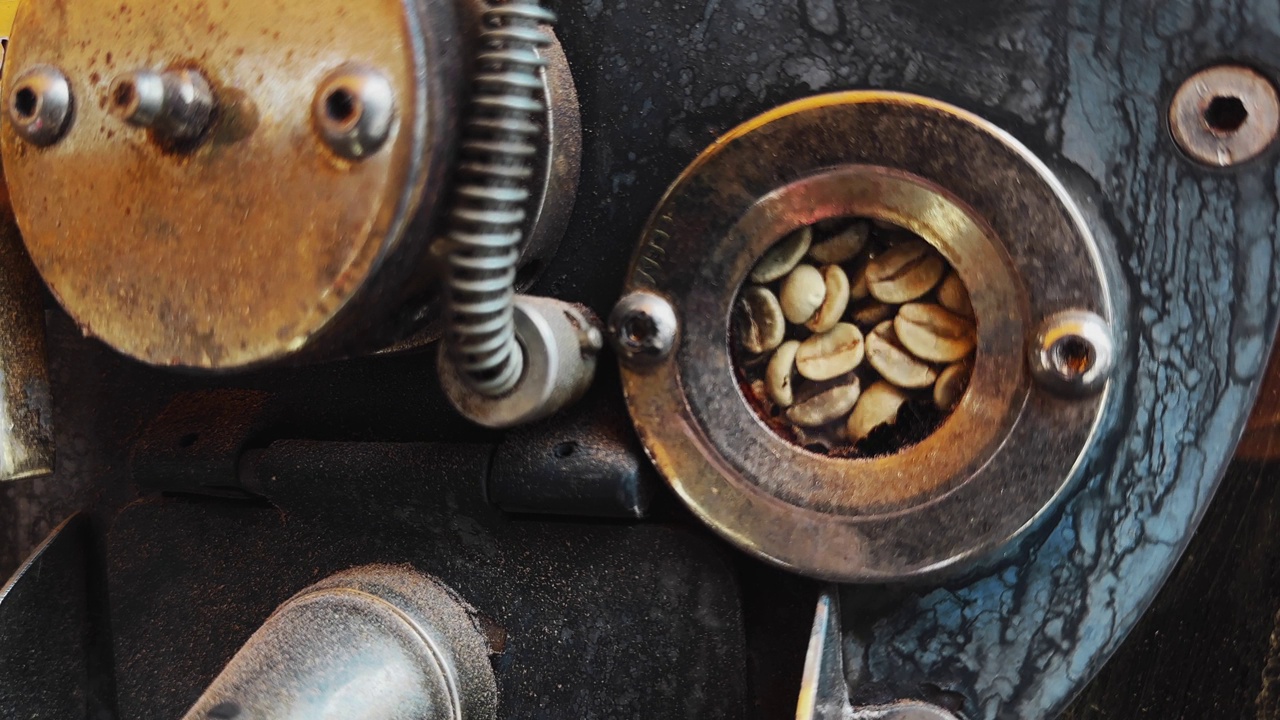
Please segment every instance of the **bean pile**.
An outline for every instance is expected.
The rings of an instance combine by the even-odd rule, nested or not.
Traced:
[[[974,314],[965,286],[943,257],[926,241],[899,227],[863,219],[840,219],[821,222],[792,233],[771,247],[752,270],[735,306],[734,345],[739,380],[763,419],[782,436],[814,451],[845,457],[887,455],[926,438],[958,404],[968,385],[976,339]]]

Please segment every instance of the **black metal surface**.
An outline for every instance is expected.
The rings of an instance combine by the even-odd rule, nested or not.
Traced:
[[[488,497],[493,504],[507,512],[640,519],[646,515],[657,485],[661,481],[647,461],[629,420],[616,404],[604,402],[598,396],[566,411],[563,417],[509,432],[496,449],[488,480]]]
[[[486,503],[481,490],[485,467],[474,458],[484,447],[405,444],[281,442],[258,456],[258,476],[273,507],[221,501],[152,500],[132,505],[118,517],[107,541],[121,718],[177,718],[275,607],[305,586],[340,570],[372,562],[406,563],[447,583],[491,622],[502,718],[742,718],[747,712],[746,663],[738,589],[727,550],[700,534],[663,526],[524,522],[506,517]]]
[[[94,560],[88,517],[76,515],[59,525],[27,562],[0,591],[0,707],[8,718],[112,718],[111,675],[101,660],[107,632]]]

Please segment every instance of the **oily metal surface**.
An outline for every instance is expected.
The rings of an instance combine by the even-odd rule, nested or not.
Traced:
[[[79,0],[72,2],[26,2],[20,9],[5,73],[6,81],[36,63],[56,64],[72,81],[75,112],[70,128],[59,143],[41,151],[22,142],[6,122],[0,140],[18,221],[34,262],[53,291],[83,329],[129,355],[153,364],[224,368],[256,364],[297,350],[326,328],[380,265],[397,253],[407,216],[423,193],[427,165],[442,162],[425,149],[442,138],[427,116],[442,111],[418,80],[433,70],[422,37],[420,4],[401,0],[195,3],[178,13],[165,4]],[[140,68],[163,69],[173,67],[196,68],[209,80],[217,100],[217,119],[206,141],[188,154],[159,146],[146,131],[130,127],[108,113],[108,91],[115,76]],[[380,152],[357,164],[338,159],[314,135],[311,112],[316,87],[333,68],[354,62],[374,68],[389,80],[396,98],[396,117],[389,140]]]
[[[42,287],[25,252],[10,207],[7,189],[0,183],[0,481],[45,476],[53,472],[55,459],[52,403],[45,340],[45,317]]]
[[[741,547],[803,573],[845,581],[918,577],[969,564],[1026,529],[1069,484],[1107,403],[1107,393],[1080,399],[1059,398],[1029,382],[1024,356],[1025,340],[1044,318],[1066,309],[1084,309],[1110,318],[1112,301],[1097,248],[1073,204],[1047,170],[1006,134],[967,112],[924,98],[894,93],[858,92],[817,96],[776,109],[737,128],[712,146],[678,179],[653,215],[633,262],[626,289],[661,293],[671,300],[681,324],[678,348],[662,364],[622,366],[625,393],[646,448],[670,483],[697,514]],[[978,346],[972,386],[952,416],[928,439],[895,455],[861,459],[833,458],[805,451],[776,436],[751,410],[734,377],[727,343],[733,300],[754,263],[778,238],[824,218],[870,216],[899,224],[935,244],[968,286],[978,320]]]

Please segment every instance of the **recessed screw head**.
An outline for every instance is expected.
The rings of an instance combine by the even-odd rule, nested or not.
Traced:
[[[1238,65],[1218,65],[1198,72],[1186,80],[1175,93],[1169,111],[1170,132],[1178,145],[1188,156],[1205,165],[1224,168],[1239,164],[1258,156],[1274,143],[1280,131],[1280,95],[1271,80],[1251,68]]]
[[[673,308],[665,298],[646,291],[637,291],[624,296],[616,305],[610,316],[608,330],[615,351],[624,362],[635,364],[656,363],[669,356],[675,345],[678,328],[677,319]]]
[[[344,66],[334,71],[321,83],[313,102],[313,118],[315,127],[321,138],[335,154],[349,160],[361,160],[377,152],[390,136],[395,114],[395,97],[391,84],[383,74],[357,66]]]
[[[1051,316],[1043,322],[1029,349],[1029,358],[1033,376],[1038,383],[1058,394],[1075,397],[1085,397],[1098,394],[1105,386],[1115,365],[1115,347],[1110,326],[1104,319],[1092,312],[1073,310]]]
[[[34,145],[42,147],[53,145],[63,137],[70,123],[73,99],[69,82],[66,76],[58,69],[45,65],[30,67],[14,80],[7,102],[8,116],[20,138]]]

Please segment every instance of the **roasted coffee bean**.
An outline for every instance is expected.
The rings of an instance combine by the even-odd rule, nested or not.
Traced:
[[[886,320],[879,325],[866,337],[866,356],[870,365],[888,381],[897,387],[913,389],[929,387],[937,379],[937,373],[932,367],[915,357],[901,345],[895,334],[893,321]]]
[[[819,381],[829,380],[854,370],[862,363],[865,351],[863,334],[855,325],[841,322],[828,332],[814,335],[801,343],[796,353],[795,360],[796,369],[803,376],[809,379]]]
[[[971,365],[965,361],[951,365],[942,371],[933,389],[933,399],[936,406],[943,411],[950,411],[958,405],[966,390],[971,376]]]
[[[828,264],[845,263],[859,255],[866,245],[870,230],[869,224],[863,221],[857,221],[841,232],[826,240],[813,244],[809,251],[810,257],[819,263]]]
[[[855,442],[862,440],[876,428],[896,422],[899,411],[907,398],[901,390],[884,381],[877,381],[863,392],[848,419],[846,427],[849,438]]]
[[[899,242],[871,260],[867,268],[868,289],[871,295],[880,301],[895,304],[908,302],[923,296],[937,284],[946,270],[946,263],[933,247],[921,240],[913,239]]]
[[[852,410],[858,399],[860,392],[860,383],[855,377],[850,383],[838,385],[787,409],[786,417],[792,422],[803,427],[817,427],[840,419]]]
[[[936,294],[939,304],[953,313],[965,318],[974,319],[974,313],[967,290],[955,271],[949,273],[939,286]]]
[[[791,406],[794,401],[792,378],[795,368],[796,355],[801,343],[795,340],[791,340],[783,343],[777,350],[771,359],[766,370],[765,384],[769,396],[777,406],[785,408]]]
[[[757,286],[750,286],[743,291],[738,307],[738,324],[742,345],[748,351],[754,354],[769,352],[781,344],[785,336],[786,326],[782,310],[778,300],[769,289]]]
[[[849,273],[850,285],[850,301],[856,301],[864,300],[870,296],[866,272],[868,262],[863,261],[858,263],[854,269]]]
[[[783,282],[781,289],[781,308],[786,319],[794,324],[803,325],[812,318],[824,301],[826,292],[826,285],[822,274],[813,266],[802,264],[795,267]]]
[[[871,300],[852,311],[850,317],[859,327],[869,329],[894,316],[896,310],[894,306],[885,304],[875,300]]]
[[[933,362],[954,362],[966,356],[973,350],[975,342],[975,328],[970,321],[952,313],[939,305],[916,303],[902,305],[894,321],[894,330],[901,344],[918,358]]]
[[[849,300],[849,284],[847,276],[843,270],[837,265],[828,265],[821,270],[825,285],[825,297],[820,307],[810,320],[806,324],[807,328],[816,333],[826,332],[832,328],[840,321],[846,310]]]
[[[783,277],[793,269],[810,249],[812,238],[812,228],[805,227],[782,239],[765,252],[750,274],[750,279],[756,283],[765,284]]]

